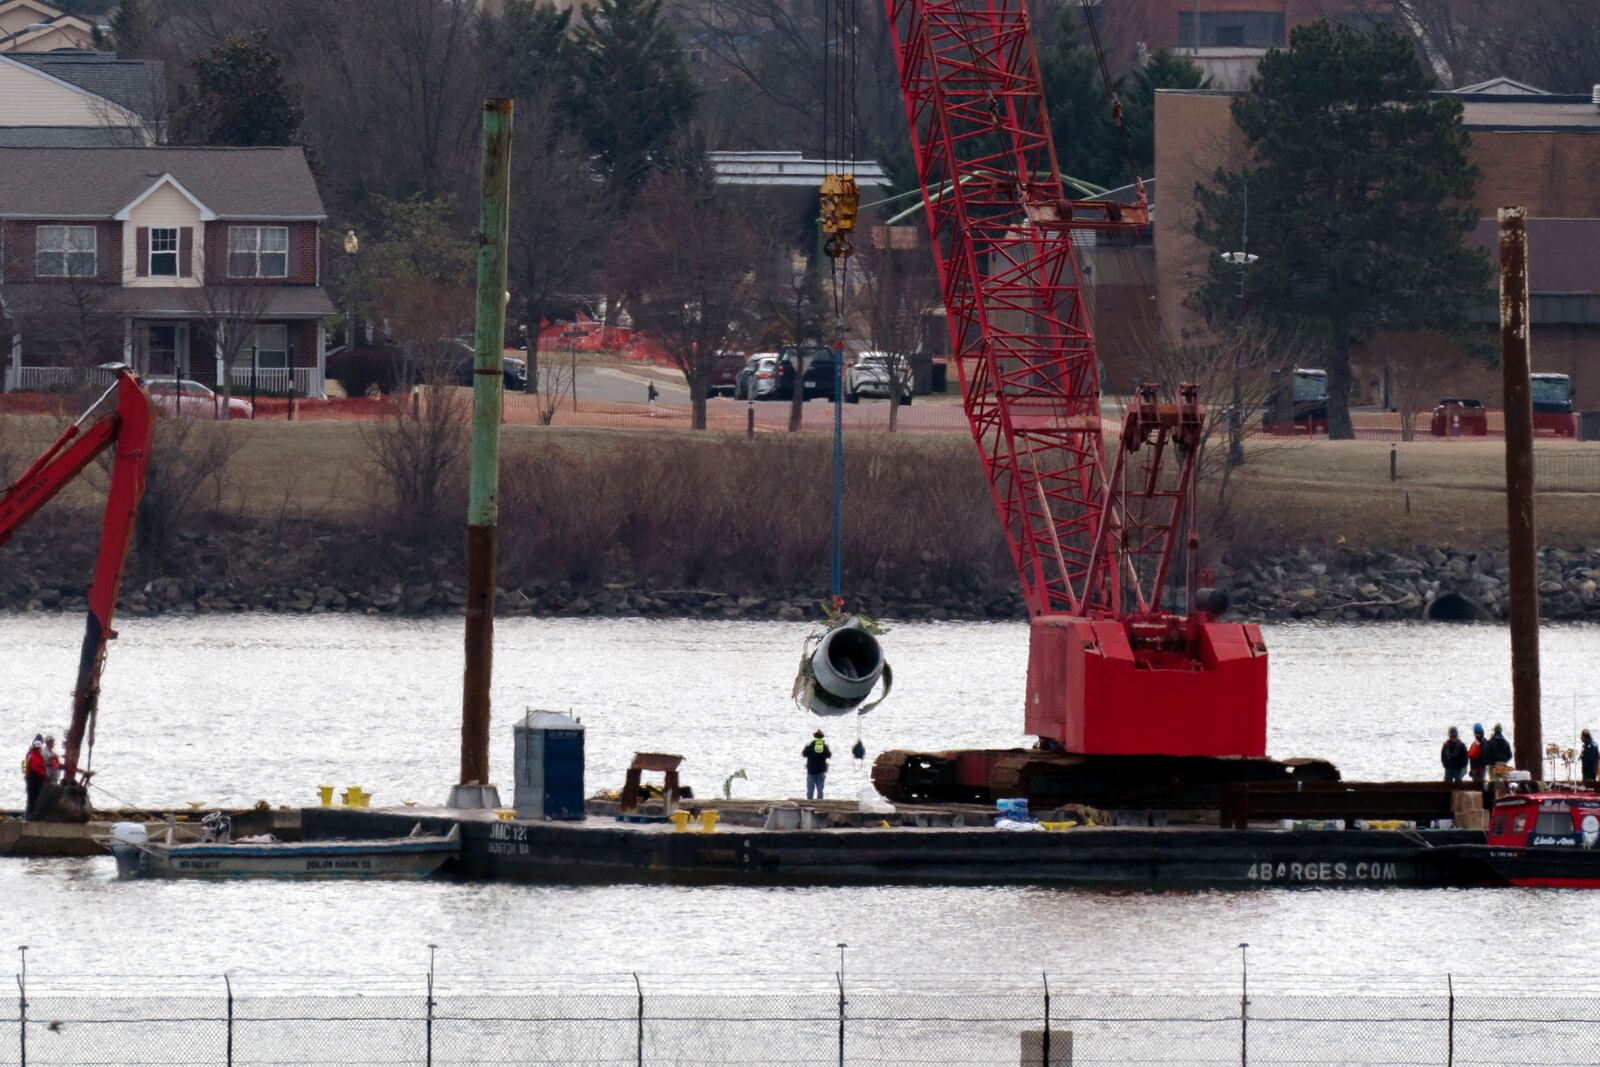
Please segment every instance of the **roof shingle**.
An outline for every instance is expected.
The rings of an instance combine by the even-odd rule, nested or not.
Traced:
[[[158,120],[166,109],[166,89],[163,65],[158,61],[122,58],[114,54],[83,50],[62,49],[46,52],[23,52],[7,53],[7,58],[41,71],[112,102],[148,120]]]
[[[168,173],[220,218],[323,218],[326,214],[302,148],[124,147],[10,148],[0,153],[0,216],[110,218]]]

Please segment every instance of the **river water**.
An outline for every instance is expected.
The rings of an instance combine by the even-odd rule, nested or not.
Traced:
[[[1126,985],[1159,975],[1166,988],[1232,979],[1243,941],[1266,982],[1432,982],[1446,971],[1493,976],[1492,944],[1512,944],[1558,973],[1587,974],[1599,930],[1593,897],[1565,891],[1273,890],[1239,893],[1111,893],[1013,888],[916,889],[555,888],[444,884],[118,883],[109,860],[0,862],[0,949],[30,943],[30,972],[69,983],[83,976],[216,974],[385,976],[420,971],[434,942],[442,973],[565,980],[625,972],[782,981],[832,974],[845,941],[854,973],[899,976],[1075,973],[1080,984]],[[100,803],[311,804],[318,783],[360,784],[383,803],[441,802],[455,773],[461,661],[459,621],[251,615],[125,620],[106,672],[95,764]],[[741,768],[735,795],[790,797],[804,785],[799,749],[817,723],[786,700],[806,627],[786,623],[509,619],[496,624],[494,772],[509,794],[509,720],[525,708],[571,711],[587,725],[589,788],[617,784],[633,750],[682,752],[685,780],[707,794]],[[1331,758],[1351,779],[1432,778],[1445,726],[1509,720],[1509,661],[1504,628],[1403,625],[1265,627],[1273,658],[1269,751]],[[895,625],[884,641],[898,678],[893,698],[861,723],[869,755],[887,747],[1000,746],[1025,742],[1019,732],[1027,637],[1024,624],[935,623]],[[82,623],[49,614],[0,616],[0,722],[17,756],[35,731],[64,727]],[[1567,743],[1600,709],[1591,678],[1599,630],[1553,625],[1542,633],[1546,740]],[[866,768],[837,758],[829,793],[849,796],[867,783]],[[823,722],[837,753],[854,742],[854,722]]]

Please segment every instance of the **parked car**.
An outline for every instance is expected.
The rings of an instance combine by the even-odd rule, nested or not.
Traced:
[[[776,352],[764,352],[751,355],[737,373],[734,395],[735,399],[750,400],[764,400],[772,398],[777,390],[779,379],[778,363],[779,357]]]
[[[1443,398],[1435,407],[1432,414],[1430,432],[1433,437],[1474,436],[1487,436],[1488,430],[1487,413],[1481,400],[1460,398]]]
[[[190,379],[152,378],[144,380],[144,384],[156,407],[164,414],[203,419],[218,419],[223,411],[224,397],[206,385]],[[254,417],[251,402],[238,397],[227,398],[227,418],[232,419],[248,419]]]
[[[861,396],[868,395],[889,398],[893,392],[894,377],[896,373],[905,374],[905,368],[897,366],[891,358],[879,352],[868,351],[859,354],[853,364],[847,368],[845,382],[846,400],[850,403],[857,403]],[[898,401],[902,405],[909,405],[911,401],[910,389],[903,389]]]
[[[1568,375],[1559,373],[1532,373],[1531,378],[1531,395],[1534,430],[1536,434],[1563,437],[1575,437],[1577,433],[1576,421],[1573,416],[1573,402],[1576,397]]]
[[[528,384],[528,364],[526,360],[502,354],[503,387],[506,391],[525,392]],[[456,384],[471,387],[474,383],[474,368],[475,354],[470,346],[462,344],[463,353],[455,367],[454,379]],[[420,384],[422,373],[419,367],[417,373]]]
[[[384,344],[329,355],[326,366],[327,377],[339,381],[348,396],[384,394],[422,384],[427,376],[427,362],[410,359],[405,350],[397,345]],[[453,384],[469,387],[473,385],[474,354],[471,345],[461,342],[455,354],[446,349],[444,356],[455,363],[445,363],[446,380]],[[508,391],[526,391],[529,371],[526,359],[505,355],[503,359],[503,388]]]
[[[743,353],[729,352],[719,353],[712,368],[707,389],[708,398],[723,395],[730,397],[738,397],[738,379],[747,361]]]
[[[817,345],[787,345],[780,350],[779,377],[774,399],[791,399],[793,391],[797,360],[803,360],[805,364],[802,386],[804,399],[821,398],[832,400],[835,390],[835,364],[832,350],[825,346]]]

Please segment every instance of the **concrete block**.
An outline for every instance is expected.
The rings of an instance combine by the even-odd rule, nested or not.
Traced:
[[[1020,1067],[1072,1067],[1072,1031],[1050,1029],[1049,1063],[1045,1062],[1044,1038],[1045,1030],[1023,1031],[1021,1035]]]

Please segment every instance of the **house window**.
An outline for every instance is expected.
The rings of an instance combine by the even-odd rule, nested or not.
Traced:
[[[252,226],[234,226],[229,228],[229,276],[237,278],[284,278],[287,274],[288,244],[286,227]]]
[[[258,324],[255,329],[255,355],[258,368],[289,368],[288,331],[287,326],[283,324]]]
[[[1199,35],[1196,39],[1195,13],[1181,10],[1178,15],[1178,29],[1177,48],[1238,47],[1261,48],[1281,47],[1285,42],[1284,16],[1281,12],[1237,11],[1201,12],[1199,16]]]
[[[179,232],[177,228],[152,228],[149,232],[149,255],[148,274],[153,277],[174,277],[178,276]]]
[[[97,273],[97,232],[94,226],[38,226],[37,233],[36,274],[41,277],[94,277]]]

